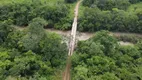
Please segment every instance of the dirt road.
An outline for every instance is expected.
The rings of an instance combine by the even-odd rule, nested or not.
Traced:
[[[74,16],[74,20],[72,26],[71,34],[70,35],[69,48],[68,56],[69,56],[67,60],[66,68],[63,75],[63,80],[70,80],[70,73],[71,63],[71,59],[70,58],[73,53],[75,45],[76,38],[77,24],[78,10],[80,4],[82,0],[81,0],[77,2],[74,12],[75,18]]]
[[[75,17],[74,18],[73,25],[72,23],[72,28],[70,36],[69,49],[68,55],[71,56],[73,53],[75,44],[76,36],[77,26],[77,22],[78,12],[79,6],[82,0],[81,0],[77,2],[74,12]]]

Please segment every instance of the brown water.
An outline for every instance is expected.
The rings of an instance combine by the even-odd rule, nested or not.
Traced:
[[[86,40],[92,37],[94,33],[82,32],[78,32],[78,30],[76,36],[77,40],[81,41],[79,40]],[[54,32],[55,33],[66,37],[70,37],[70,35],[71,31],[64,31],[52,29],[46,29],[46,31],[50,32]]]
[[[82,41],[83,40],[87,40],[92,37],[94,37],[92,36],[96,34],[95,33],[83,32],[81,32],[77,31],[76,38],[76,40]],[[64,31],[52,29],[45,29],[46,31],[58,34],[62,36],[64,36],[64,38],[66,42],[67,43],[68,43],[71,31]],[[128,33],[116,32],[112,32],[110,33],[116,36],[127,35],[135,35],[141,37],[142,37],[142,34],[132,33]],[[120,45],[133,45],[133,44],[129,42],[125,42],[121,41],[120,42],[119,41]],[[27,28],[25,27],[16,27],[16,29],[21,30],[23,30]]]

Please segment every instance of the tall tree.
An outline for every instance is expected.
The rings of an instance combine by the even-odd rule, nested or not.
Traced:
[[[47,22],[43,19],[39,18],[36,18],[32,20],[28,27],[27,33],[23,38],[21,41],[21,45],[20,43],[21,47],[24,47],[24,50],[29,50],[38,51],[39,47],[39,44],[42,39],[44,39],[45,35],[45,33],[44,28],[43,28],[46,23]]]
[[[13,31],[13,28],[9,25],[10,24],[6,22],[8,21],[3,21],[5,22],[0,22],[0,43],[4,42],[6,39],[9,33]]]

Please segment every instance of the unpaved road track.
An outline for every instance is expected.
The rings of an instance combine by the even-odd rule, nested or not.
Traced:
[[[77,26],[77,22],[78,12],[79,6],[82,0],[81,0],[77,2],[74,12],[75,17],[74,18],[73,25],[72,23],[72,28],[70,36],[69,49],[68,55],[71,56],[73,53],[75,44],[76,36]]]
[[[72,54],[73,54],[74,49],[75,45],[76,38],[77,24],[78,10],[80,4],[82,0],[81,0],[77,2],[74,12],[75,18],[74,16],[74,20],[72,26],[71,34],[70,35],[69,48],[68,56],[69,56],[67,60],[66,68],[63,74],[63,80],[70,80],[70,73],[71,63],[71,59],[70,59]]]

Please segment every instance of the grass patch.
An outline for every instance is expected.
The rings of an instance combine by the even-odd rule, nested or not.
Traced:
[[[23,2],[25,0],[0,0],[0,5],[7,5],[14,2],[19,3]]]
[[[131,13],[134,13],[141,10],[142,12],[142,2],[141,2],[139,3],[138,3],[130,5],[127,11]]]
[[[23,1],[32,2],[32,0],[0,0],[0,5],[5,5],[6,4],[7,5],[14,2],[17,3],[22,3]],[[58,2],[64,2],[64,0],[41,0],[43,3],[46,2],[50,4],[50,5],[53,4],[57,3]],[[36,1],[37,0],[35,0],[35,1]]]
[[[79,7],[79,12],[78,17],[81,17],[82,16],[85,9],[85,6],[83,6],[82,2]]]
[[[69,9],[70,13],[68,15],[68,17],[72,19],[73,21],[74,15],[74,10],[77,3],[76,2],[71,4],[66,4],[70,7],[70,11]]]

